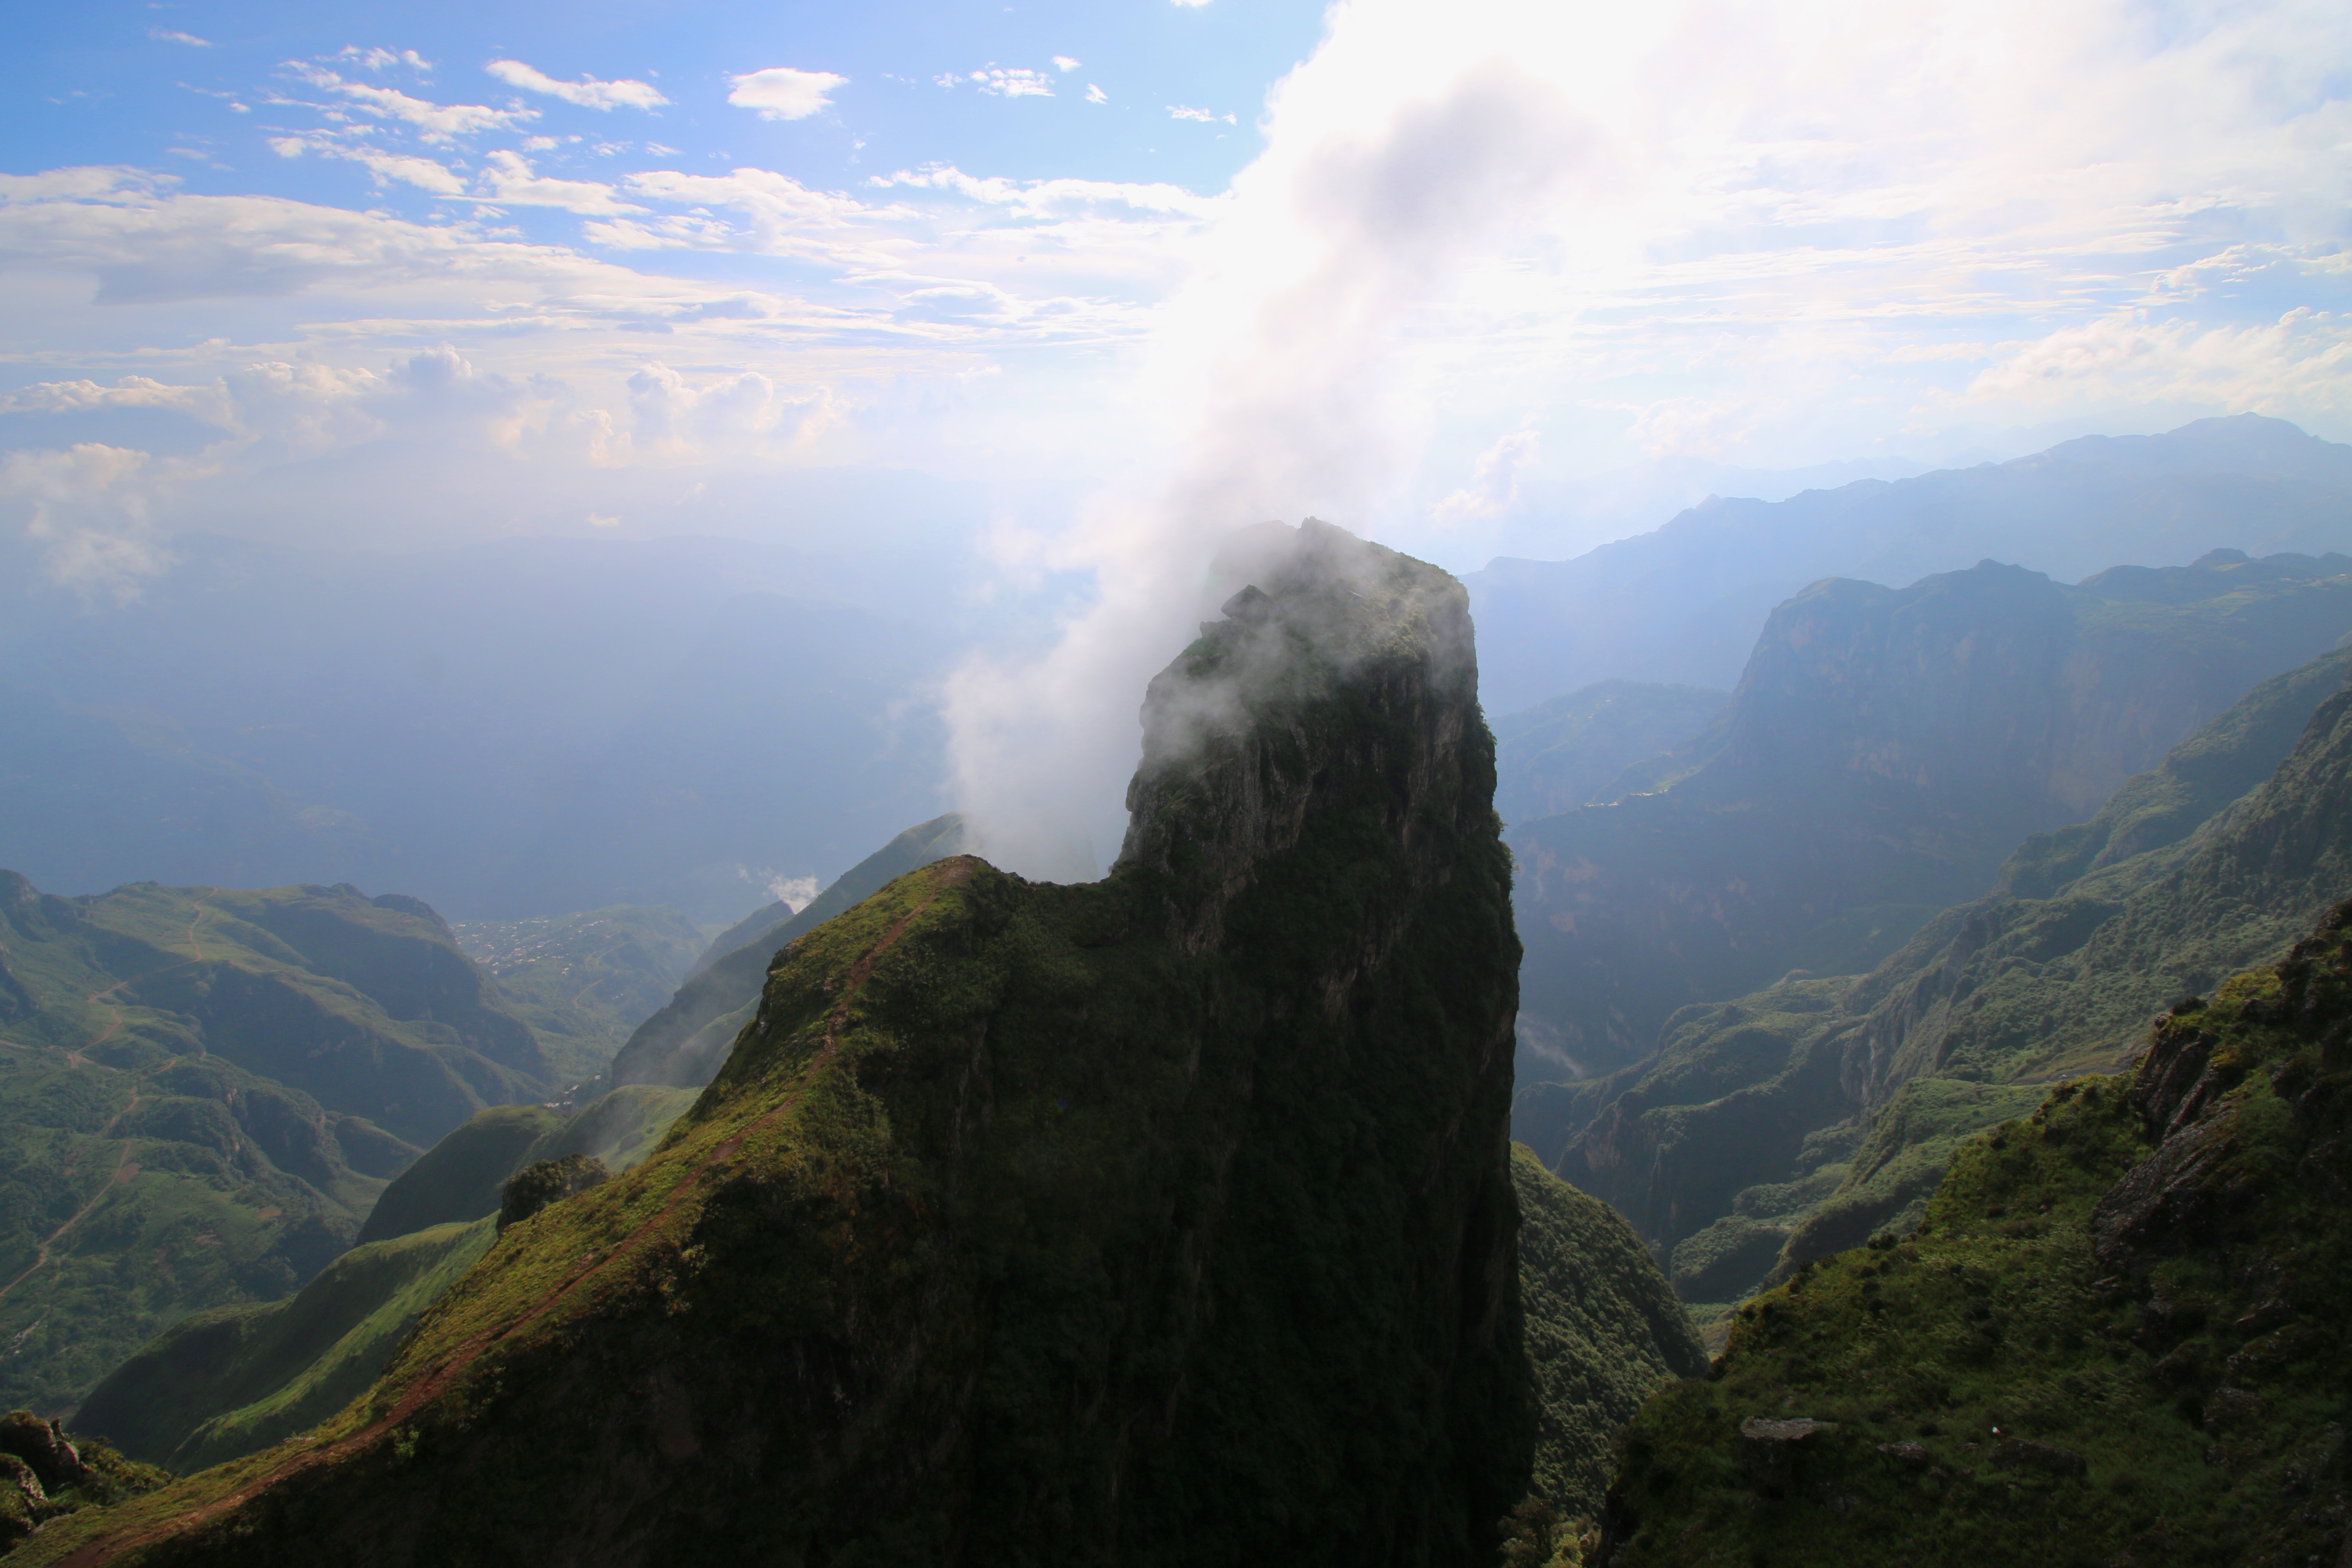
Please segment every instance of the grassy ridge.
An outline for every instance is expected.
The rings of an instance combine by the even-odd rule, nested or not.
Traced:
[[[1653,1399],[1634,1426],[1611,1508],[1612,1564],[1979,1563],[1990,1561],[2200,1565],[2333,1560],[2352,1485],[2341,1415],[2352,1389],[2352,1331],[2338,1310],[2352,1279],[2339,1206],[2352,1173],[2344,1130],[2352,1120],[2352,905],[2280,961],[2160,1021],[2137,1076],[2082,1079],[2057,1088],[2033,1114],[1963,1144],[1915,1237],[1888,1237],[1815,1263],[1742,1308],[1713,1381],[1679,1384]],[[1806,1435],[1749,1425],[1799,1418],[1831,1424]]]
[[[125,1453],[184,1473],[268,1446],[332,1415],[372,1384],[404,1331],[488,1247],[495,1227],[486,1217],[362,1245],[339,1257],[292,1298],[263,1305],[218,1309],[186,1318],[117,1368],[93,1390],[76,1415],[76,1431],[101,1434]]]

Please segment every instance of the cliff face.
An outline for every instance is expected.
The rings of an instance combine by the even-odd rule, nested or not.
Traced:
[[[1963,1144],[1915,1238],[1890,1236],[1809,1267],[1742,1310],[1712,1381],[1664,1391],[1635,1422],[1612,1498],[1605,1561],[1616,1568],[1762,1560],[1790,1563],[2134,1563],[2155,1568],[2343,1561],[2352,1466],[2341,1416],[2352,1370],[2342,1299],[2352,1280],[2340,1217],[2352,1171],[2352,906],[2337,906],[2283,957],[2160,1017],[2133,1076],[2081,1079],[2056,1088],[2033,1114]]]
[[[1464,1563],[1489,1559],[1496,1520],[1527,1490],[1535,1426],[1513,1245],[1518,1221],[1505,1142],[1517,959],[1464,594],[1443,574],[1314,523],[1258,552],[1250,586],[1151,689],[1127,854],[1101,883],[1034,886],[964,856],[919,869],[784,949],[727,1066],[651,1159],[512,1226],[428,1315],[369,1395],[317,1432],[33,1542],[37,1562],[515,1563]]]
[[[1513,826],[1522,871],[1517,905],[1530,956],[1524,981],[1531,1032],[1591,1073],[1647,1056],[1677,1007],[1734,997],[1800,968],[1825,974],[1866,973],[1937,910],[1984,892],[2019,840],[2090,815],[2107,795],[2258,683],[2328,650],[2352,626],[2352,577],[2331,575],[2344,561],[2286,557],[2161,570],[2118,568],[2071,587],[1992,563],[1894,590],[1846,580],[1819,583],[1775,610],[1725,717],[1662,773],[1674,781],[1659,791]],[[1530,1060],[1524,1077],[1558,1077]]]

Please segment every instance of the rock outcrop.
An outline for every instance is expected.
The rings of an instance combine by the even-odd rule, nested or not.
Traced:
[[[777,954],[757,1013],[717,1078],[651,1159],[516,1224],[427,1315],[371,1393],[318,1431],[34,1542],[32,1562],[179,1563],[808,1563],[1468,1564],[1491,1560],[1498,1521],[1525,1493],[1536,1432],[1513,1243],[1518,1222],[1506,1142],[1517,952],[1464,593],[1444,574],[1313,523],[1259,556],[1252,585],[1151,688],[1126,855],[1101,883],[1036,886],[961,856],[913,871]]]

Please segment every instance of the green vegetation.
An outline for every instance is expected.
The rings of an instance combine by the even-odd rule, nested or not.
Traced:
[[[517,1223],[425,1316],[373,1390],[314,1433],[40,1536],[30,1561],[58,1561],[88,1543],[110,1562],[501,1563],[588,1552],[602,1561],[886,1563],[964,1558],[1002,1563],[1459,1563],[1493,1558],[1498,1520],[1527,1493],[1536,1425],[1512,1247],[1518,1215],[1505,1149],[1515,943],[1463,594],[1444,574],[1311,523],[1184,657],[1152,686],[1127,853],[1108,879],[1076,888],[1029,884],[962,857],[916,870],[787,947],[726,1066],[646,1162]]]
[[[1640,1240],[1617,1213],[1551,1175],[1525,1146],[1514,1144],[1510,1169],[1520,1208],[1519,1284],[1539,1413],[1532,1493],[1560,1520],[1596,1520],[1613,1466],[1612,1441],[1660,1383],[1704,1374],[1707,1359],[1689,1320]]]
[[[2340,557],[2210,560],[2189,568],[2117,568],[2073,587],[1992,562],[1897,589],[1835,579],[1815,584],[1774,611],[1726,715],[1683,749],[1632,769],[1601,794],[1622,798],[1513,826],[1518,922],[1530,955],[1523,977],[1524,1083],[1607,1074],[1651,1055],[1681,1007],[1741,995],[1801,968],[1817,974],[1864,974],[1919,933],[1928,915],[1982,894],[2020,841],[2091,815],[2121,785],[2264,680],[2323,655],[2352,628],[2352,582]],[[2183,756],[2167,797],[2144,801],[2110,843],[2119,856],[2149,847],[2183,818],[2200,819],[2233,780]],[[2285,735],[2215,737],[2219,751],[2240,758],[2292,742]],[[1546,1148],[1554,1135],[1523,1122],[1520,1134]]]
[[[503,1187],[495,1227],[499,1234],[531,1217],[552,1204],[604,1182],[612,1174],[602,1162],[591,1156],[570,1154],[558,1159],[534,1162],[516,1173]]]
[[[466,1224],[448,1224],[357,1247],[335,1259],[290,1299],[264,1305],[219,1308],[186,1318],[133,1355],[94,1388],[76,1414],[77,1430],[101,1435],[130,1455],[185,1473],[269,1446],[332,1415],[369,1386],[415,1320],[488,1249],[496,1234],[495,1221],[486,1217]]]
[[[2116,795],[2088,824],[2027,840],[2003,870],[2003,889],[1936,917],[1902,950],[1861,979],[1793,977],[1739,1000],[1684,1009],[1654,1060],[1597,1082],[1522,1089],[1517,1123],[1557,1170],[1620,1207],[1670,1256],[1675,1287],[1693,1303],[1727,1304],[1801,1262],[1916,1222],[1958,1139],[2027,1110],[2049,1081],[2120,1066],[2153,1011],[2279,949],[2352,884],[2352,843],[2339,827],[2352,811],[2352,697],[2341,692],[2352,651],[2339,651],[2263,684]]]
[[[716,1073],[758,1004],[771,961],[781,947],[854,906],[900,875],[953,855],[973,850],[971,824],[962,813],[950,813],[908,829],[844,874],[797,912],[781,902],[766,907],[719,935],[667,1005],[646,1016],[610,1064],[613,1084],[699,1088]]]
[[[541,1106],[496,1107],[482,1110],[428,1151],[384,1189],[353,1246],[289,1300],[265,1305],[223,1307],[182,1320],[113,1370],[85,1399],[76,1415],[78,1428],[110,1439],[129,1454],[186,1472],[267,1447],[331,1415],[373,1382],[415,1320],[486,1250],[502,1226],[496,1220],[515,1173],[537,1162],[550,1169],[624,1169],[642,1159],[694,1098],[693,1092],[634,1086],[614,1091],[568,1118]]]
[[[2063,1083],[2030,1117],[1977,1134],[1961,1145],[1918,1230],[1800,1266],[1784,1284],[1742,1307],[1711,1381],[1678,1384],[1653,1398],[1633,1427],[1608,1513],[1612,1564],[1971,1564],[2005,1561],[2180,1567],[2335,1561],[2352,1482],[2344,1424],[2352,1262],[2340,1212],[2352,1179],[2352,905],[2343,905],[2282,961],[2179,1006],[2156,1025],[2137,1074]]]
[[[1677,747],[1705,731],[1727,709],[1730,693],[1706,688],[1607,679],[1491,721],[1497,746],[1496,808],[1507,824],[1551,816],[1596,800],[1612,799],[1612,782],[1630,767]]]
[[[562,1130],[568,1120],[559,1111],[539,1104],[486,1108],[448,1133],[387,1184],[355,1239],[361,1246],[451,1222],[470,1221],[497,1212],[503,1184],[545,1142]]]
[[[415,1152],[372,1128],[330,1117],[310,1099],[215,1058],[175,1057],[150,1041],[120,1034],[80,1051],[15,1045],[0,1051],[0,1398],[49,1413],[62,1412],[120,1359],[184,1314],[226,1303],[273,1300],[295,1289],[348,1245],[382,1181],[352,1168],[351,1159],[388,1162]]]
[[[383,1186],[431,1141],[489,1100],[540,1096],[546,1067],[534,1037],[426,905],[395,895],[369,900],[350,888],[173,889],[141,883],[88,899],[42,895],[21,877],[0,872],[0,1401],[58,1415],[142,1344],[188,1315],[282,1300],[352,1244]]]
[[[0,1553],[51,1521],[89,1507],[101,1507],[159,1488],[170,1479],[163,1471],[127,1460],[101,1439],[75,1441],[58,1425],[20,1409],[0,1418]]]
[[[533,1028],[555,1084],[574,1085],[600,1079],[634,1028],[666,1005],[710,935],[668,906],[615,906],[574,914],[506,921],[458,922],[450,928],[461,950],[493,975],[508,1005]]]
[[[307,1095],[340,1118],[363,1118],[414,1143],[428,1143],[483,1105],[541,1097],[548,1068],[530,1028],[504,1005],[494,983],[469,962],[430,907],[399,894],[369,899],[350,888],[169,889],[143,882],[89,899],[42,895],[15,874],[0,872],[0,921],[5,923],[7,978],[0,981],[0,1026],[14,1044],[86,1052],[145,1045],[176,1055],[212,1056]]]

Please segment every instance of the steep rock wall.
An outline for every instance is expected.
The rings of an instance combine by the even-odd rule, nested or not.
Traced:
[[[515,1226],[433,1310],[371,1394],[320,1431],[36,1542],[34,1561],[378,1564],[506,1563],[1465,1563],[1491,1561],[1496,1519],[1527,1490],[1535,1434],[1506,1137],[1517,952],[1463,592],[1439,572],[1313,524],[1260,559],[1252,586],[1152,688],[1127,856],[1100,884],[1034,886],[964,857],[919,869],[779,953],[756,1017],[698,1105],[643,1165]]]

